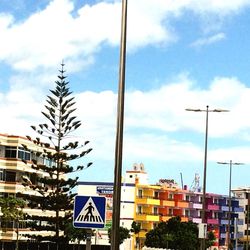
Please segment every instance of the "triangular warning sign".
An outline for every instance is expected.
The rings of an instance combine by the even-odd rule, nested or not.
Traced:
[[[89,224],[87,223],[103,224],[104,222],[92,198],[90,196],[89,198],[84,206],[80,212],[77,216],[75,220],[76,223],[84,223]]]

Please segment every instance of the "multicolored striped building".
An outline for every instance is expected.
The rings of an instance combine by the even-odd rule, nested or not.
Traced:
[[[199,190],[188,190],[186,185],[182,190],[174,180],[160,179],[158,183],[151,185],[148,182],[148,177],[143,164],[134,164],[133,168],[127,171],[123,181],[121,193],[121,206],[120,225],[130,229],[133,221],[135,221],[141,225],[141,229],[139,234],[140,242],[142,246],[147,232],[155,227],[160,221],[167,221],[174,216],[180,216],[181,221],[191,221],[198,224],[202,222],[201,216],[202,210],[202,201],[203,193]],[[217,238],[214,249],[219,249],[226,245],[228,236],[227,231],[228,224],[230,224],[230,243],[240,245],[240,240],[245,233],[241,230],[241,226],[244,222],[241,215],[244,213],[244,208],[239,205],[240,199],[235,197],[231,197],[231,212],[230,221],[228,220],[229,210],[229,197],[224,195],[208,193],[206,195],[206,211],[205,216],[208,230],[212,230]],[[106,195],[104,190],[109,190],[108,196],[109,200],[109,204],[112,204],[112,191],[113,183],[95,182],[79,182],[79,189],[78,193],[82,195]],[[109,210],[109,217],[108,224],[110,227],[111,221],[111,211]],[[106,235],[104,230],[101,234]]]

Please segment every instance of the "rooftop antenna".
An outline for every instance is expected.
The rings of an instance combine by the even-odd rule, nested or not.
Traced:
[[[201,190],[200,183],[200,177],[198,173],[195,173],[195,177],[190,188],[191,191],[195,192],[199,192]]]

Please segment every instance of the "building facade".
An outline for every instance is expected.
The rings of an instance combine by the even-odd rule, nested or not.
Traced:
[[[240,188],[234,189],[231,191],[235,194],[233,195],[238,198],[240,206],[243,207],[244,211],[240,213],[239,214],[239,220],[238,220],[234,223],[237,223],[239,230],[241,233],[240,237],[241,236],[239,240],[245,244],[248,244],[250,241],[250,187],[245,187],[247,188]]]
[[[40,215],[49,216],[55,216],[55,211],[45,211],[38,207],[30,208],[30,197],[35,196],[42,196],[38,191],[33,189],[32,186],[37,184],[37,177],[50,177],[45,172],[32,168],[32,160],[36,159],[37,164],[41,164],[48,165],[52,164],[49,160],[35,154],[38,152],[42,152],[42,148],[36,145],[31,141],[23,137],[10,135],[0,134],[0,197],[3,198],[12,197],[25,199],[25,205],[22,209],[23,213],[32,216]],[[23,241],[27,240],[27,234],[34,234],[47,235],[51,232],[45,231],[31,231],[27,226],[27,220],[14,221],[9,221],[6,223],[0,222],[0,242],[8,242],[15,241],[18,236],[19,241]],[[3,215],[0,209],[0,217]],[[48,191],[49,193],[49,186]]]
[[[120,225],[131,230],[131,225],[133,221],[139,223],[141,227],[139,234],[140,244],[143,245],[147,232],[156,227],[160,221],[167,221],[174,216],[179,216],[183,222],[191,221],[198,224],[202,222],[201,216],[202,210],[202,201],[203,193],[199,190],[188,190],[186,185],[182,190],[174,180],[165,179],[161,179],[154,185],[148,184],[148,177],[143,164],[134,164],[132,169],[127,171],[122,181],[121,202],[121,216]],[[241,225],[244,221],[241,217],[243,210],[238,198],[231,197],[231,209],[229,209],[229,197],[217,194],[206,193],[206,210],[205,217],[209,232],[213,231],[216,237],[215,249],[226,245],[228,234],[228,225],[230,225],[230,242],[235,245],[243,236]],[[107,183],[83,182],[79,182],[78,194],[85,195],[102,195],[106,192],[100,192],[100,186],[104,188]],[[109,191],[109,203],[112,204],[112,183],[108,183]],[[108,219],[108,227],[112,222]],[[113,211],[109,211],[110,217]],[[229,211],[231,211],[229,221]],[[237,226],[235,223],[237,220]]]

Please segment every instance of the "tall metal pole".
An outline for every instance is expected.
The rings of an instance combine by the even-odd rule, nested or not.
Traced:
[[[250,213],[249,208],[250,206],[249,201],[249,192],[247,192],[247,241],[246,250],[250,249],[249,248],[249,211]]]
[[[206,122],[205,141],[205,146],[204,161],[203,180],[203,186],[202,205],[202,223],[206,223],[206,219],[205,215],[206,209],[206,182],[207,164],[207,155],[208,137],[208,113],[211,112],[227,112],[230,110],[215,109],[209,110],[209,106],[207,105],[205,110],[203,109],[191,109],[189,108],[185,110],[187,111],[202,112],[206,112]],[[205,238],[202,238],[201,243],[201,247],[200,245],[201,250],[205,250],[206,246],[205,245]]]
[[[234,164],[231,159],[229,162],[216,162],[219,164],[229,165],[229,188],[228,193],[229,191],[228,198],[229,196],[228,204],[229,208],[228,215],[227,235],[227,248],[228,250],[230,249],[231,237],[231,222],[232,204],[231,192],[232,174],[232,165],[242,165],[245,163],[238,163],[234,162]],[[236,236],[236,243],[237,241],[237,234]]]
[[[205,140],[205,145],[204,162],[204,168],[203,173],[204,171],[203,182],[203,191],[202,208],[202,222],[205,223],[206,223],[205,217],[206,207],[206,181],[207,165],[207,152],[208,136],[208,110],[209,106],[206,106],[206,123]]]
[[[208,136],[208,111],[209,107],[207,104],[206,109],[206,123],[205,140],[205,148],[204,159],[203,182],[203,190],[202,207],[202,223],[206,223],[206,219],[205,215],[206,211],[206,182],[207,164],[207,154]],[[203,238],[202,240],[201,249],[203,250],[203,249],[205,250],[205,238]]]
[[[232,166],[232,161],[231,159],[229,164],[230,168],[229,181],[229,207],[228,222],[228,233],[227,244],[227,248],[228,250],[230,249],[231,237],[231,232],[230,228],[231,222],[231,182]]]
[[[122,0],[122,10],[121,31],[120,54],[119,80],[118,98],[117,109],[117,123],[116,140],[115,157],[114,180],[113,206],[112,224],[111,239],[111,250],[119,250],[119,237],[120,215],[121,188],[122,163],[123,136],[124,112],[125,79],[126,51],[126,42],[127,20],[127,0]]]

